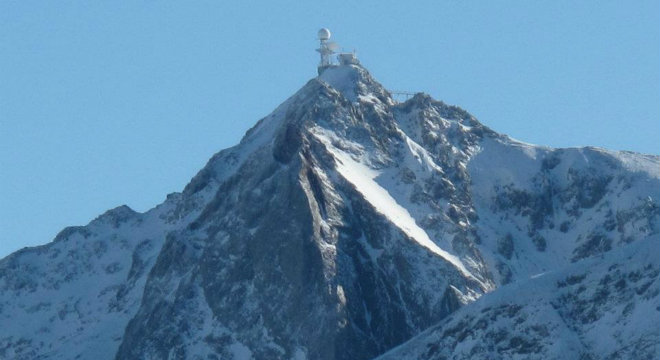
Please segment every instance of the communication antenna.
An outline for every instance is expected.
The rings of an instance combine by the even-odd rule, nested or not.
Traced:
[[[315,50],[320,53],[321,58],[319,66],[319,70],[328,66],[332,65],[332,59],[331,57],[339,47],[336,43],[332,42],[328,42],[331,36],[330,32],[327,28],[323,28],[318,31],[318,38],[320,42],[320,48]]]

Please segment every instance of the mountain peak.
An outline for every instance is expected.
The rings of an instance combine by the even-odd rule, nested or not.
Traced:
[[[392,104],[393,102],[389,93],[383,86],[372,77],[368,70],[361,65],[357,64],[345,64],[343,65],[333,66],[325,68],[317,78],[318,79],[339,92],[349,101],[354,102],[361,100],[377,99],[386,104]]]
[[[133,359],[155,358],[369,360],[437,325],[401,351],[424,352],[407,358],[445,358],[443,351],[500,358],[525,357],[549,343],[568,358],[658,358],[658,262],[643,257],[656,252],[660,221],[658,157],[578,149],[552,149],[516,142],[487,128],[465,111],[420,93],[402,103],[393,101],[388,91],[349,53],[338,54],[338,63],[329,57],[337,47],[328,41],[331,32],[322,28],[319,74],[254,126],[236,146],[218,152],[181,193],[172,195],[162,204],[141,215],[126,206],[114,208],[84,227],[66,228],[51,244],[21,251],[0,261],[0,318],[12,326],[0,327],[0,359],[66,358]],[[580,339],[574,348],[563,343]]]

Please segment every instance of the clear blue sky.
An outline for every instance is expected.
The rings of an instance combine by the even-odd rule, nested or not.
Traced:
[[[0,1],[0,257],[21,247],[47,243],[66,225],[83,225],[106,210],[124,203],[141,212],[163,201],[167,193],[180,190],[213,153],[237,143],[247,129],[315,75],[317,61],[315,33],[324,25],[346,49],[356,48],[363,64],[388,88],[424,92],[470,111],[489,127],[527,142],[560,147],[590,145],[658,154],[660,128],[660,1],[432,1],[408,2],[379,0],[338,2],[208,1],[165,2],[157,1]]]

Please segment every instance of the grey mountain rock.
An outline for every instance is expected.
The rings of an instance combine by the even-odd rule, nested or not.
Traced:
[[[466,349],[465,339],[482,343],[491,359],[509,354],[555,354],[537,338],[555,339],[555,349],[599,357],[599,347],[571,342],[566,336],[589,334],[588,324],[598,323],[621,307],[635,307],[619,317],[624,322],[646,311],[649,320],[638,328],[628,323],[618,325],[620,346],[612,359],[637,354],[623,348],[644,342],[643,354],[658,356],[658,341],[648,324],[658,325],[657,310],[647,305],[657,297],[658,264],[649,255],[633,265],[627,260],[657,246],[660,186],[659,157],[591,148],[553,149],[521,143],[491,130],[465,111],[420,94],[400,104],[360,65],[329,67],[247,132],[239,144],[216,154],[180,193],[170,194],[164,203],[141,215],[124,206],[109,211],[86,226],[65,229],[48,245],[24,249],[0,260],[0,322],[0,357],[23,359],[372,359],[393,349],[416,359],[422,346],[429,358],[461,358],[463,352],[429,351],[430,347]],[[506,323],[478,318],[491,301],[487,316],[515,322],[517,314],[551,309],[554,317],[572,321],[562,328],[548,328],[531,337],[538,324],[529,315],[501,339],[494,334]],[[558,286],[559,280],[529,279],[541,273],[552,273],[554,277],[584,276],[584,283]],[[620,279],[638,271],[638,281],[621,289]],[[524,294],[514,306],[502,303],[513,293]],[[590,266],[616,269],[595,273],[579,272]],[[541,303],[543,307],[531,308],[521,299]],[[453,333],[453,343],[436,333]],[[464,336],[461,331],[476,326],[480,328]],[[538,285],[550,293],[536,293]]]
[[[659,349],[660,327],[659,295],[660,291],[660,244],[656,238],[648,238],[609,252],[601,257],[593,257],[554,272],[526,281],[506,286],[459,310],[436,325],[399,347],[378,358],[379,360],[400,359],[635,359],[657,359]]]

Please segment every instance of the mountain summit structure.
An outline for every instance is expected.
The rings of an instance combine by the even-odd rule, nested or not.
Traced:
[[[307,359],[577,359],[657,359],[660,354],[660,203],[660,157],[588,147],[557,149],[523,143],[493,131],[464,110],[420,94],[400,103],[356,61],[330,65],[246,133],[238,145],[216,153],[180,193],[169,194],[163,203],[142,214],[123,206],[110,210],[86,225],[66,228],[47,245],[19,250],[0,261],[0,359]]]
[[[318,31],[318,37],[320,44],[319,48],[315,50],[320,53],[321,58],[317,70],[318,74],[321,75],[324,70],[331,67],[339,65],[359,65],[359,61],[356,56],[355,52],[350,53],[344,52],[338,53],[336,52],[339,46],[336,42],[329,42],[332,33],[327,28],[323,28]]]

